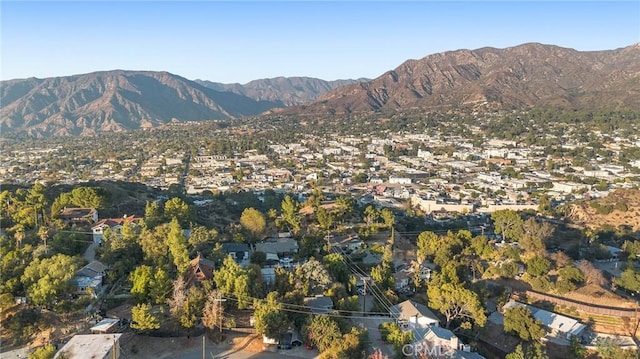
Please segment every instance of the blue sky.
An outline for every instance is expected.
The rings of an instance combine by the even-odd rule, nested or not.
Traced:
[[[334,2],[288,1],[227,2],[217,1],[127,1],[105,2],[96,1],[46,2],[2,0],[0,4],[0,79],[62,76],[114,69],[168,71],[187,78],[229,83],[281,76],[310,76],[328,80],[365,77],[374,78],[410,59],[417,59],[434,53],[464,48],[474,49],[486,46],[502,48],[529,42],[537,42],[584,50],[614,49],[640,42],[640,1],[609,2],[581,1],[554,2],[484,1],[420,1],[398,2],[370,1]]]

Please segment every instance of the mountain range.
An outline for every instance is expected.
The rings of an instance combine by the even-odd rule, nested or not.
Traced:
[[[640,109],[640,43],[614,50],[583,52],[551,45],[532,43],[503,49],[489,48],[451,51],[430,55],[418,60],[410,60],[372,80],[365,79],[328,81],[305,77],[278,78],[257,80],[244,84],[224,84],[200,80],[192,81],[167,72],[133,71],[117,70],[70,76],[41,79],[34,78],[0,81],[0,130],[2,134],[23,133],[38,137],[56,135],[88,135],[100,132],[155,127],[169,122],[200,121],[254,116],[267,112],[289,114],[333,114],[416,108],[431,112],[470,107],[513,109],[541,106],[571,109],[579,108]]]

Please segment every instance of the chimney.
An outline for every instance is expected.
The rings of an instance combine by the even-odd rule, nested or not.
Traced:
[[[459,340],[457,336],[453,335],[450,339],[450,348],[454,349],[454,350],[458,349],[459,345]]]

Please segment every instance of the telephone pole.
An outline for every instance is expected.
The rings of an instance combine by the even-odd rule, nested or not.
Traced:
[[[367,276],[360,279],[362,279],[364,284],[363,297],[363,305],[362,312],[365,313],[366,311],[366,304],[367,286],[367,281],[371,278]]]

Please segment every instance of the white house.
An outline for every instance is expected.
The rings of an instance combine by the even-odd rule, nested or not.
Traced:
[[[389,310],[392,317],[395,317],[399,325],[406,328],[409,324],[419,328],[426,328],[430,326],[439,326],[439,321],[436,315],[428,308],[424,305],[411,300],[407,300],[403,302],[393,306]]]

